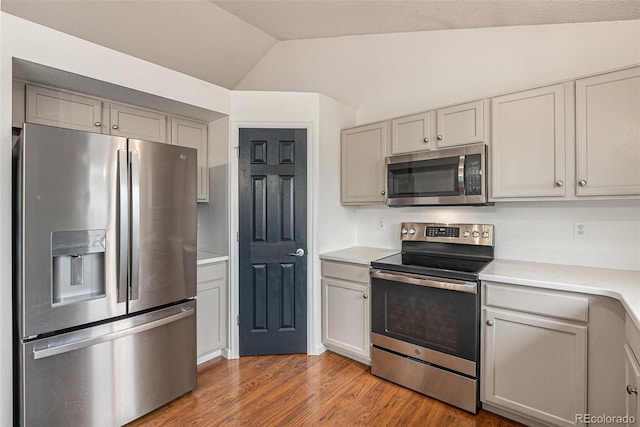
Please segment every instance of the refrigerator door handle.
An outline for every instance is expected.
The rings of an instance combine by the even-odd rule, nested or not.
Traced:
[[[119,206],[118,219],[119,223],[118,238],[118,265],[117,302],[120,303],[126,302],[128,285],[127,281],[129,265],[128,266],[129,222],[128,218],[129,208],[128,171],[127,150],[118,150],[118,200]]]
[[[39,349],[34,348],[33,353],[34,359],[41,359],[57,355],[111,341],[155,328],[194,315],[196,311],[191,307],[183,308],[181,312],[163,318],[122,330],[110,333],[87,339],[80,340],[56,346]]]
[[[140,242],[140,177],[139,168],[140,160],[138,151],[130,151],[131,177],[131,266],[130,299],[135,300],[139,298]]]

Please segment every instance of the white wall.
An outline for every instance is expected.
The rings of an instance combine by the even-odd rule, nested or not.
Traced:
[[[238,166],[235,149],[238,144],[238,129],[245,127],[308,128],[307,149],[308,161],[307,165],[308,235],[308,353],[317,354],[324,350],[321,340],[320,284],[319,279],[320,273],[319,252],[336,244],[350,246],[356,243],[355,212],[341,207],[332,190],[338,186],[339,178],[334,172],[339,169],[339,128],[355,123],[355,110],[321,95],[307,93],[251,92],[235,91],[231,95],[230,180],[231,235],[238,229],[237,213],[238,193]],[[230,268],[230,318],[234,319],[238,312],[238,246],[235,239],[231,239]],[[230,332],[230,357],[238,357],[238,326],[232,325]]]
[[[461,102],[519,90],[640,62],[640,20],[629,21],[508,27],[356,36],[280,42],[266,55],[238,85],[236,89],[320,92],[357,109],[359,123],[365,123]]]
[[[12,311],[11,286],[12,267],[11,262],[11,109],[12,57],[19,58],[54,68],[74,73],[112,84],[167,98],[208,110],[228,114],[230,109],[230,91],[217,86],[55,31],[5,13],[0,13],[0,285],[0,425],[12,425],[12,339],[11,316]]]
[[[399,248],[400,222],[486,223],[495,225],[495,257],[540,262],[633,270],[640,270],[640,200],[610,201],[524,202],[502,203],[486,207],[417,207],[409,208],[363,207],[358,209],[358,245]],[[587,239],[574,239],[574,225],[576,221],[587,222]],[[385,219],[386,226],[384,230],[378,230],[378,219]]]

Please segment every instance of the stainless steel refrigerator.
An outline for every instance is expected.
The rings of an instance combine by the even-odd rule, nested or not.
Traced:
[[[16,343],[16,424],[28,426],[115,426],[125,424],[191,390],[196,385],[196,328],[195,324],[196,264],[196,151],[190,148],[31,124],[25,124],[14,150],[14,311]]]

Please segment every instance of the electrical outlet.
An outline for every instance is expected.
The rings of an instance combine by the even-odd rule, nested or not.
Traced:
[[[379,218],[378,221],[378,230],[384,230],[385,228],[385,219],[383,218]]]
[[[586,239],[587,237],[587,223],[585,222],[575,222],[574,225],[574,238],[577,239]]]

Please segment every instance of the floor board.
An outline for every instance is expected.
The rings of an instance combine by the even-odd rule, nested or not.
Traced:
[[[149,426],[344,426],[475,426],[516,427],[520,424],[483,410],[473,415],[371,375],[369,367],[331,352],[326,352],[319,356],[296,355],[243,357],[234,361],[219,357],[199,367],[198,384],[194,390],[151,413],[129,424],[128,427]]]

